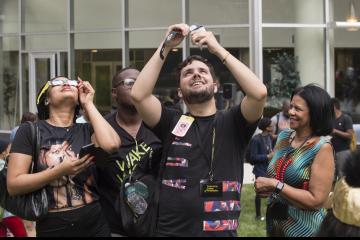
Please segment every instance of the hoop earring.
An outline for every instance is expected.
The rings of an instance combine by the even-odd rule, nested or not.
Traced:
[[[49,105],[49,100],[47,98],[44,103],[46,107],[47,106]]]

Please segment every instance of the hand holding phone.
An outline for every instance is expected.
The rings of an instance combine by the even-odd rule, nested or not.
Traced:
[[[97,148],[96,148],[94,143],[90,143],[90,144],[84,146],[80,149],[79,158],[81,158],[88,154],[92,155],[90,156],[95,156],[96,154]]]

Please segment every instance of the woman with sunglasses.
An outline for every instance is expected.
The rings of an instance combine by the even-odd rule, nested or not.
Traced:
[[[93,143],[109,153],[116,151],[121,143],[117,134],[97,110],[93,102],[94,91],[89,82],[79,80],[71,80],[64,77],[56,77],[45,84],[41,89],[37,97],[37,104],[39,121],[37,123],[41,135],[39,159],[35,159],[38,167],[37,173],[32,174],[28,173],[33,154],[33,145],[30,126],[26,124],[20,126],[15,137],[11,150],[8,172],[8,190],[11,195],[20,195],[32,192],[45,187],[47,191],[49,203],[49,214],[36,223],[37,236],[55,237],[64,236],[110,236],[109,228],[103,215],[98,200],[98,195],[95,190],[94,157],[88,154],[80,158],[79,153],[82,146]],[[81,106],[87,114],[90,124],[82,124],[74,123]]]
[[[255,189],[257,194],[261,196],[269,196],[266,219],[268,236],[275,237],[307,237],[314,236],[317,232],[325,216],[326,210],[322,207],[326,201],[332,187],[334,172],[334,160],[333,149],[328,136],[332,133],[334,122],[334,111],[329,94],[320,87],[310,84],[295,90],[292,94],[289,112],[290,120],[290,129],[285,129],[279,134],[275,148],[274,155],[267,168],[267,177],[258,177],[255,181]]]

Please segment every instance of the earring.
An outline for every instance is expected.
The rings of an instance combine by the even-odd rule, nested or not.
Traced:
[[[49,105],[49,100],[47,98],[44,103],[46,107],[47,106]]]

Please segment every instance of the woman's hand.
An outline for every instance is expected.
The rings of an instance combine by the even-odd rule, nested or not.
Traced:
[[[79,91],[79,95],[80,103],[85,110],[87,104],[93,103],[93,100],[95,92],[91,85],[88,81],[83,81],[79,76],[78,78],[79,82],[80,82],[78,87]]]
[[[278,184],[278,180],[271,178],[262,177],[258,177],[255,181],[254,186],[255,191],[259,196],[264,195],[264,197],[266,197],[270,195],[274,190],[276,187],[277,182]]]
[[[91,160],[94,160],[95,157],[88,154],[81,158],[80,159],[72,154],[71,155],[72,151],[66,151],[65,147],[66,148],[69,147],[68,144],[64,144],[63,147],[65,149],[62,149],[64,153],[63,160],[60,164],[61,169],[62,168],[64,175],[74,176],[80,173],[85,170],[90,166],[95,163]]]

